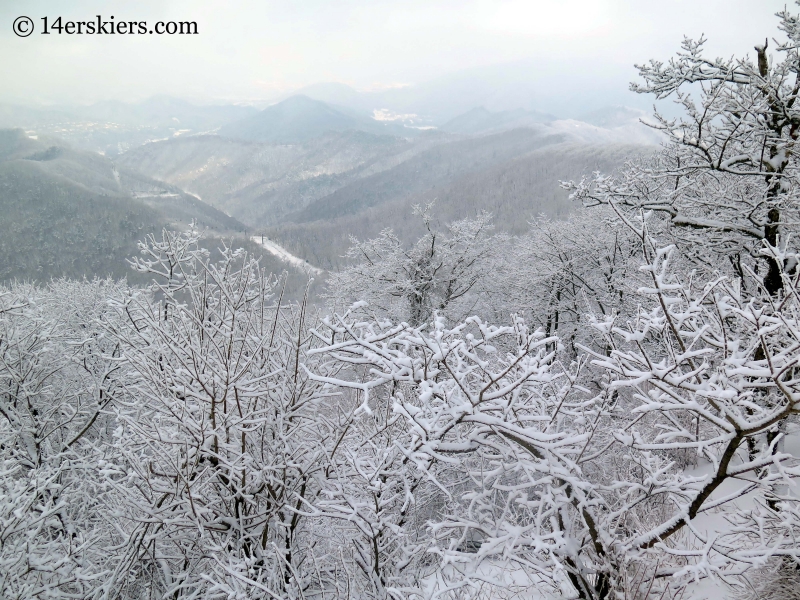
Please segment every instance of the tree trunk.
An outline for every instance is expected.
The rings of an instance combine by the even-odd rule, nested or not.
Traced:
[[[763,283],[766,290],[771,296],[777,296],[779,292],[783,289],[783,284],[781,274],[781,270],[776,259],[770,257],[767,259],[768,265],[768,271],[764,279]],[[765,236],[765,240],[773,247],[777,246],[778,242],[778,231],[780,216],[780,211],[776,208],[771,208],[768,214],[768,221],[764,228]]]

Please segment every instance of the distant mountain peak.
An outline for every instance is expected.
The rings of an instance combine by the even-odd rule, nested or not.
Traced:
[[[323,82],[304,87],[296,91],[294,95],[303,95],[318,101],[334,104],[349,105],[361,94],[358,91],[346,84],[337,82]]]
[[[284,144],[303,143],[331,132],[353,130],[365,132],[375,135],[386,135],[405,136],[410,134],[401,121],[389,120],[382,121],[374,119],[369,113],[326,103],[302,94],[296,94],[268,107],[256,114],[223,127],[219,131],[219,136],[248,141]]]
[[[303,142],[323,134],[328,131],[338,131],[357,128],[357,119],[341,112],[327,104],[304,95],[298,94],[270,106],[256,114],[221,128],[219,134],[224,137],[254,141],[280,143],[292,143]]]

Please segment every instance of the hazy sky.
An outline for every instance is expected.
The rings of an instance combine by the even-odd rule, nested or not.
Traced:
[[[362,90],[418,83],[467,68],[534,59],[535,69],[569,78],[624,86],[636,76],[632,64],[652,58],[667,59],[678,47],[683,35],[706,35],[713,55],[752,52],[753,44],[778,34],[774,13],[786,4],[781,0],[418,0],[283,0],[279,1],[191,0],[122,0],[108,1],[0,0],[0,102],[90,102],[106,99],[137,100],[156,94],[170,94],[196,101],[264,101],[313,82],[338,81]],[[95,20],[97,14],[120,21],[197,21],[199,34],[193,36],[121,35],[40,35],[43,17],[77,21]],[[29,38],[17,38],[11,24],[22,15],[32,18],[37,29]]]

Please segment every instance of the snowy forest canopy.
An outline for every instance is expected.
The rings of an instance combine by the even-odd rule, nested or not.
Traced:
[[[223,247],[221,260],[212,259],[194,230],[147,237],[131,267],[154,282],[143,289],[108,280],[9,286],[0,295],[0,595],[4,598],[550,598],[678,600],[693,586],[713,585],[732,597],[789,598],[800,590],[800,508],[797,479],[800,475],[800,275],[796,243],[800,182],[795,145],[800,134],[800,18],[788,12],[779,14],[782,43],[755,47],[755,59],[709,59],[701,41],[686,40],[674,59],[642,65],[636,91],[678,101],[682,117],[654,119],[665,141],[659,153],[632,160],[618,171],[563,184],[583,207],[565,221],[538,221],[521,237],[493,232],[489,214],[436,228],[428,206],[417,209],[427,233],[409,248],[388,229],[375,239],[354,243],[349,255],[356,263],[329,278],[324,306],[284,299],[284,278],[270,275],[245,251]]]

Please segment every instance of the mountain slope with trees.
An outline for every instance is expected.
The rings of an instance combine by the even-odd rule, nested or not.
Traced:
[[[336,215],[328,219],[315,219],[307,222],[285,223],[265,229],[267,234],[295,253],[324,268],[335,270],[349,264],[345,256],[353,237],[363,240],[376,236],[389,224],[398,237],[409,244],[426,232],[421,221],[413,217],[414,207],[432,204],[431,213],[437,223],[446,223],[477,215],[486,210],[493,215],[493,225],[497,230],[517,235],[526,233],[533,222],[543,216],[552,219],[563,219],[578,207],[558,182],[582,176],[596,170],[611,172],[632,155],[651,153],[652,148],[631,145],[601,146],[566,144],[548,145],[495,165],[490,162],[483,168],[454,175],[449,181],[437,181],[435,185],[406,188],[385,202],[353,214]]]
[[[98,154],[74,149],[55,138],[30,139],[22,130],[0,130],[0,208],[3,214],[0,239],[3,251],[0,260],[0,281],[21,280],[49,281],[53,277],[129,277],[134,282],[138,276],[129,269],[125,260],[137,252],[137,243],[147,234],[165,227],[185,229],[193,222],[207,237],[207,246],[216,247],[220,238],[239,238],[236,244],[246,246],[259,254],[258,247],[246,240],[246,230],[243,224],[180,190],[132,171],[118,168],[108,159]],[[262,259],[278,273],[284,268],[302,279],[302,274],[268,254]]]

